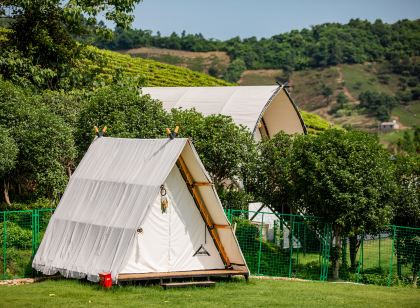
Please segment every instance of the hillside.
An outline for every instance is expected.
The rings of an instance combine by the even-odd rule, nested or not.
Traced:
[[[387,94],[393,96],[398,95],[404,87],[406,92],[415,89],[415,84],[411,87],[404,84],[405,77],[388,71],[388,63],[371,63],[350,65],[345,64],[322,69],[315,69],[295,72],[291,74],[290,81],[291,87],[290,91],[295,101],[302,109],[316,113],[334,123],[342,125],[351,125],[356,128],[367,129],[376,129],[379,121],[375,118],[362,113],[357,110],[358,98],[361,93],[369,90]],[[392,110],[391,119],[396,119],[403,127],[409,127],[420,125],[420,99],[404,102],[400,100],[400,104]],[[240,81],[241,85],[275,84],[283,75],[281,70],[249,70],[244,72]],[[344,93],[349,103],[346,109],[336,110],[337,104],[337,98],[340,92]],[[331,90],[331,94],[327,95],[326,87]]]
[[[287,77],[282,69],[245,70],[237,84],[244,85],[269,85],[274,84],[278,81],[289,80],[292,86],[290,90],[295,101],[302,109],[315,113],[336,124],[343,125],[350,125],[356,128],[372,130],[377,128],[378,122],[376,118],[362,113],[357,110],[359,94],[368,90],[380,92],[393,96],[397,95],[404,87],[406,92],[412,90],[416,87],[415,82],[409,86],[407,80],[414,77],[394,73],[391,68],[389,62],[385,61],[379,63],[349,64],[342,64],[325,68],[303,70],[290,73]],[[185,67],[191,67],[192,60],[202,64],[194,66],[196,70],[206,73],[208,69],[204,63],[211,63],[206,58],[218,63],[228,63],[226,53],[204,52],[189,52],[185,51],[151,48],[140,48],[120,51],[137,57],[149,57],[163,62]],[[392,112],[391,119],[397,120],[403,128],[420,125],[420,100],[410,100],[395,107]],[[339,92],[343,92],[350,102],[345,110],[336,110]],[[326,96],[326,89],[331,89],[331,94]],[[220,60],[213,60],[218,56]]]
[[[118,51],[121,53],[130,55],[133,57],[139,57],[147,59],[150,59],[165,63],[184,67],[199,72],[205,73],[215,77],[223,74],[229,65],[230,59],[226,52],[219,51],[203,52],[197,52],[167,49],[151,47],[142,47],[140,48],[136,48]]]
[[[197,72],[181,67],[167,64],[148,59],[144,59],[140,57],[133,58],[128,55],[106,50],[102,50],[94,47],[88,47],[89,53],[80,63],[80,70],[83,72],[88,71],[90,72],[95,71],[99,73],[97,77],[98,81],[108,83],[118,72],[130,77],[142,78],[144,85],[149,86],[216,86],[231,85],[227,82],[202,73]]]

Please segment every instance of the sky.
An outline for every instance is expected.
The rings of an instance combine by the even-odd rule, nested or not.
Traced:
[[[159,31],[164,35],[168,35],[174,32],[181,33],[184,29],[188,33],[201,33],[207,38],[226,39],[238,36],[242,38],[254,36],[259,37],[270,37],[275,34],[283,33],[295,29],[299,30],[314,25],[329,22],[347,23],[352,17],[374,21],[379,18],[388,23],[392,23],[401,19],[415,19],[420,18],[420,0],[312,0],[216,0],[143,0],[134,10],[135,20],[132,27]]]

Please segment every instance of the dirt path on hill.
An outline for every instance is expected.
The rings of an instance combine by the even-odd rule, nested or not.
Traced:
[[[343,84],[342,91],[348,98],[351,102],[359,102],[357,101],[359,100],[354,97],[353,96],[348,89],[343,83],[345,82],[343,74],[340,67],[338,66],[337,65],[337,70],[339,75],[338,76],[336,80],[337,83],[339,84]]]

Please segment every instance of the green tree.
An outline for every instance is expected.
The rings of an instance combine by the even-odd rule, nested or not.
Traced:
[[[393,211],[394,213],[392,222],[397,225],[409,226],[410,227],[420,228],[420,155],[415,154],[411,155],[398,155],[395,160],[396,170],[397,191],[396,191]],[[412,280],[413,286],[417,286],[418,277],[418,273],[420,269],[420,237],[408,231],[404,232],[399,232],[396,243],[397,261],[397,267],[398,273],[401,277],[401,267],[402,263],[407,263],[411,265],[412,272],[413,276]]]
[[[383,121],[389,120],[391,113],[392,109],[398,104],[395,98],[386,94],[372,91],[365,91],[360,94],[359,97],[360,102],[359,107],[364,108],[367,112],[372,114],[380,120]]]
[[[391,217],[391,206],[394,189],[393,167],[391,162],[389,153],[380,145],[378,139],[366,133],[355,131],[328,130],[317,137],[298,137],[294,145],[291,176],[295,199],[293,205],[296,211],[319,217],[332,224],[336,245],[334,272],[334,278],[338,278],[340,257],[343,237],[348,236],[353,237],[364,232],[374,233],[379,231],[380,227],[387,223]],[[350,253],[353,267],[354,266],[357,246]]]
[[[8,130],[4,129],[5,128],[0,127],[0,179],[7,173],[14,168],[18,151],[18,147],[14,141],[10,136]],[[3,183],[3,197],[5,202],[10,205],[10,200],[8,194],[8,189],[6,181],[4,179]]]
[[[316,136],[312,135],[289,137],[283,134],[278,135],[272,140],[263,141],[260,152],[261,157],[258,168],[258,180],[256,190],[262,192],[258,195],[280,212],[287,204],[294,212],[320,217],[322,222],[332,224],[335,241],[335,251],[333,255],[334,267],[334,278],[338,278],[339,270],[339,263],[343,238],[347,236],[355,236],[364,232],[378,232],[381,226],[389,221],[391,217],[391,205],[394,188],[393,167],[389,153],[381,146],[376,138],[366,133],[355,131],[348,131],[329,129]],[[358,247],[354,247],[352,253],[353,264]]]
[[[66,123],[59,117],[51,112],[46,106],[39,104],[37,96],[32,93],[28,93],[8,82],[0,80],[0,122],[1,126],[8,127],[10,136],[17,145],[18,151],[15,167],[2,175],[2,180],[5,184],[4,196],[9,195],[9,187],[16,198],[43,196],[54,198],[62,193],[67,182],[66,172],[71,164],[75,156],[75,151],[72,132]]]
[[[240,78],[243,72],[246,68],[245,61],[240,58],[236,58],[238,59],[234,59],[228,67],[225,74],[224,73],[223,79],[230,82],[237,82]]]
[[[111,0],[107,1],[71,0],[62,1],[58,0],[3,0],[0,7],[0,17],[8,17],[13,20],[10,24],[12,31],[8,35],[8,40],[4,42],[1,54],[3,60],[0,66],[1,73],[7,78],[18,78],[15,76],[25,76],[27,69],[34,71],[39,71],[36,77],[46,80],[30,80],[35,83],[41,83],[42,87],[55,88],[63,77],[69,76],[82,47],[72,37],[86,34],[93,29],[97,34],[106,32],[104,27],[97,25],[97,17],[101,16],[110,21],[114,22],[117,26],[125,28],[131,24],[133,18],[130,14],[139,0]],[[22,61],[27,63],[22,66]]]
[[[255,144],[251,133],[245,128],[241,126],[237,126],[230,117],[222,115],[212,115],[205,117],[200,113],[194,110],[190,110],[172,109],[173,126],[178,125],[180,128],[180,136],[191,138],[203,163],[221,195],[225,206],[229,208],[238,207],[240,203],[250,198],[241,188],[241,183],[248,180],[249,174],[249,169],[255,157]]]
[[[290,211],[290,203],[293,202],[293,196],[290,194],[292,186],[291,180],[291,158],[293,147],[293,137],[282,132],[280,132],[271,139],[266,139],[258,144],[257,152],[260,154],[256,156],[256,162],[252,166],[252,176],[247,183],[247,189],[255,195],[257,200],[271,206],[275,209],[282,213],[286,213]]]
[[[151,99],[149,95],[139,95],[137,90],[118,85],[104,87],[91,93],[86,97],[86,101],[80,112],[78,120],[76,136],[77,144],[82,156],[94,138],[93,126],[101,127],[107,126],[107,135],[115,137],[138,138],[156,138],[165,136],[165,128],[170,127],[171,121],[170,114],[163,109],[162,104],[158,101]]]

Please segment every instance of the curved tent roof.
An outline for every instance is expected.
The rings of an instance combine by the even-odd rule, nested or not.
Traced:
[[[235,123],[246,126],[254,135],[257,139],[264,135],[270,137],[281,131],[291,134],[296,133],[306,133],[306,129],[299,112],[296,106],[291,99],[286,89],[281,86],[233,86],[231,87],[144,87],[142,90],[143,94],[148,94],[153,98],[162,101],[165,109],[180,108],[187,109],[194,108],[205,115],[216,114],[221,114],[231,116]]]

